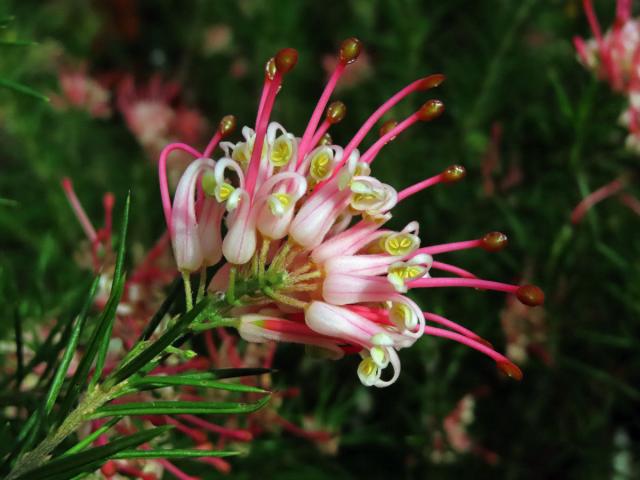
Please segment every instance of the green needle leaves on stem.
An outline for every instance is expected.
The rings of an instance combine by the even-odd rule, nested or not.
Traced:
[[[113,441],[103,446],[97,447],[81,452],[56,458],[35,469],[28,471],[16,478],[16,480],[58,480],[69,479],[78,474],[94,470],[111,457],[121,451],[131,449],[149,441],[170,430],[171,426],[163,426],[133,434]]]

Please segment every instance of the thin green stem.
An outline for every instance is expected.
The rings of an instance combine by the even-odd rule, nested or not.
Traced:
[[[193,306],[193,296],[190,276],[188,272],[184,271],[181,272],[183,280],[184,285],[185,295],[186,310],[188,311],[192,310]]]
[[[206,267],[202,267],[200,271],[200,275],[197,295],[196,298],[196,303],[198,302],[204,298],[205,292],[207,272],[206,271]]]

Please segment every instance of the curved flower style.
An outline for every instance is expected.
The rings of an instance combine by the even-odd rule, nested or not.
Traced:
[[[443,102],[432,98],[401,122],[387,122],[381,127],[380,138],[361,154],[359,147],[379,120],[408,95],[436,88],[445,80],[438,74],[416,80],[400,90],[374,112],[345,147],[333,144],[328,130],[343,119],[347,108],[340,102],[328,102],[345,69],[358,58],[362,44],[353,37],[342,42],[338,62],[301,137],[296,136],[269,118],[285,76],[295,67],[298,52],[287,47],[266,63],[265,79],[254,128],[243,127],[241,142],[221,141],[233,132],[236,119],[227,115],[203,153],[185,144],[171,144],[163,150],[159,162],[162,202],[178,268],[183,273],[187,290],[187,306],[192,302],[189,275],[213,265],[219,266],[207,289],[210,295],[224,295],[235,307],[230,313],[241,337],[250,342],[297,342],[328,353],[332,359],[347,354],[360,354],[361,360],[357,373],[363,385],[385,387],[396,381],[400,372],[399,350],[412,346],[423,334],[453,339],[492,357],[503,372],[520,379],[521,370],[473,332],[435,313],[425,312],[407,295],[410,290],[420,288],[465,287],[514,293],[522,303],[533,306],[541,304],[544,296],[539,288],[482,280],[460,268],[433,259],[435,255],[473,247],[495,252],[507,244],[505,235],[495,232],[478,239],[421,248],[417,221],[398,231],[385,227],[393,208],[400,202],[435,184],[454,182],[464,177],[464,167],[456,166],[399,191],[372,176],[372,164],[383,147],[414,123],[432,121],[444,112]],[[169,154],[177,149],[186,152],[195,158],[180,180],[172,202],[166,178],[166,166]],[[450,277],[431,277],[432,271],[450,272]],[[223,153],[217,157],[212,154],[219,146]]]

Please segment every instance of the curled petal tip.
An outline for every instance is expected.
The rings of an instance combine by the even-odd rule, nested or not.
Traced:
[[[508,244],[508,237],[504,233],[500,232],[490,232],[485,235],[481,240],[481,247],[486,251],[490,252],[494,252],[499,251],[505,248]]]
[[[438,117],[443,113],[445,108],[443,102],[437,99],[430,99],[418,110],[417,115],[418,119],[422,121],[429,121],[433,120]]]
[[[516,295],[520,302],[526,305],[531,306],[538,306],[544,303],[545,296],[543,291],[538,287],[534,285],[525,285],[518,288]]]
[[[441,74],[434,74],[426,77],[422,80],[419,86],[419,90],[426,90],[437,87],[443,83],[446,79],[445,75]]]
[[[362,45],[359,39],[351,37],[344,40],[341,44],[339,54],[340,62],[344,64],[350,64],[356,61],[360,54],[362,50]]]
[[[298,58],[298,53],[296,49],[290,48],[286,48],[281,50],[276,54],[275,59],[275,65],[278,72],[285,74],[292,70],[296,66]]]
[[[459,165],[452,165],[445,170],[442,174],[442,178],[444,182],[449,183],[456,182],[463,179],[466,175],[466,170],[463,166]]]
[[[514,379],[518,381],[522,381],[523,375],[522,370],[518,366],[513,363],[504,361],[498,361],[497,364],[498,369],[503,373],[509,377]]]

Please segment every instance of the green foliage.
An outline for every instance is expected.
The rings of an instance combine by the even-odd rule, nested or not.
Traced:
[[[578,226],[570,224],[571,209],[590,192],[627,171],[632,179],[627,191],[637,197],[638,157],[624,149],[625,129],[616,125],[625,100],[578,65],[570,38],[590,34],[578,0],[392,1],[314,2],[296,0],[186,3],[139,1],[131,11],[101,10],[92,2],[7,1],[13,21],[0,20],[37,45],[0,45],[0,83],[10,81],[48,95],[58,91],[59,52],[96,75],[131,72],[141,81],[156,73],[182,83],[181,100],[201,110],[213,126],[223,114],[234,113],[242,126],[254,121],[264,62],[276,49],[291,45],[300,51],[300,63],[287,79],[276,104],[275,119],[300,135],[326,79],[321,64],[345,36],[356,35],[365,43],[373,73],[335,95],[348,106],[348,116],[331,134],[343,144],[378,105],[409,81],[433,72],[445,72],[448,81],[432,94],[444,99],[448,111],[441,119],[402,135],[385,149],[373,167],[380,179],[400,188],[461,162],[469,171],[461,184],[437,187],[400,206],[392,228],[419,220],[425,244],[476,238],[488,231],[501,230],[510,235],[510,249],[499,253],[459,252],[447,257],[483,277],[501,280],[527,278],[546,290],[547,345],[552,363],[530,356],[522,383],[505,382],[479,354],[437,339],[426,338],[401,355],[403,370],[399,383],[384,391],[363,389],[354,374],[354,360],[333,363],[309,361],[295,346],[277,351],[275,387],[298,386],[302,395],[285,399],[278,413],[299,424],[309,415],[321,427],[338,433],[339,452],[331,456],[285,432],[255,439],[250,455],[234,463],[234,478],[443,478],[613,478],[614,456],[622,450],[613,440],[620,431],[629,436],[633,476],[638,470],[640,342],[640,219],[613,198],[599,205]],[[104,359],[105,343],[116,301],[82,321],[89,281],[73,260],[83,237],[58,185],[62,176],[71,175],[91,219],[100,219],[100,195],[109,189],[121,200],[131,188],[135,195],[130,214],[126,266],[135,264],[141,246],[149,247],[164,229],[154,167],[128,130],[120,113],[105,121],[75,109],[59,110],[9,89],[1,91],[0,163],[0,302],[6,308],[0,336],[12,345],[19,338],[26,356],[18,375],[0,379],[0,406],[19,408],[21,423],[3,410],[0,414],[0,457],[4,475],[25,444],[35,445],[78,404],[97,356]],[[182,281],[177,279],[125,365],[107,376],[110,385],[129,379],[129,388],[157,390],[170,383],[220,389],[225,370],[212,372],[205,378],[182,374],[157,380],[141,371],[149,362],[162,361],[165,348],[190,337],[187,327],[207,307],[203,302],[164,329],[163,320],[181,310]],[[502,350],[506,341],[498,319],[505,300],[496,293],[432,291],[419,296],[423,307],[469,326]],[[481,391],[470,433],[477,445],[498,453],[499,461],[492,465],[470,452],[447,464],[432,463],[433,436],[463,394]],[[209,26],[228,25],[232,35],[230,47],[208,54],[202,46]],[[495,123],[502,125],[498,167],[483,178],[482,164]],[[64,451],[81,454],[92,451],[90,441],[71,436],[57,447],[49,464],[65,466]],[[61,374],[74,340],[83,356],[72,380]],[[77,468],[87,472],[106,458],[132,454],[127,446],[118,452],[101,450]],[[403,119],[425,100],[419,94],[394,108],[393,117]],[[37,365],[47,365],[31,395],[19,390]],[[595,1],[603,25],[611,25],[615,2]],[[214,479],[210,468],[194,468],[194,475]],[[488,179],[497,186],[492,196],[481,185]],[[511,172],[519,171],[521,182],[508,186]],[[239,71],[248,64],[248,73],[234,77],[229,71]],[[225,391],[245,387],[224,381]],[[146,404],[146,412],[169,407]],[[115,404],[105,410],[120,419]]]

